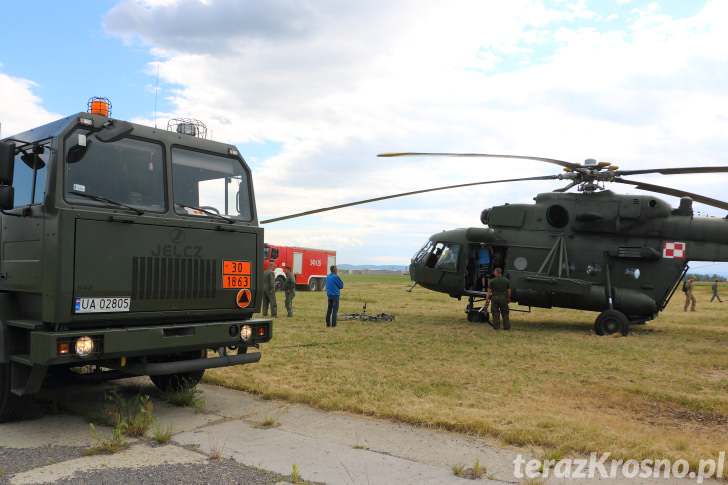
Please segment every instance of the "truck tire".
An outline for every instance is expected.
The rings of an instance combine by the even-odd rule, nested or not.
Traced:
[[[195,387],[201,380],[204,374],[204,370],[199,371],[194,371],[175,374],[149,376],[152,381],[159,390],[163,392],[176,391],[188,388]]]
[[[308,283],[308,287],[309,291],[316,291],[318,287],[317,281],[315,278],[311,278]]]
[[[21,397],[10,392],[10,363],[5,364],[0,364],[0,422],[4,422],[13,420],[19,417],[20,413],[24,406],[25,396]]]
[[[326,289],[326,280],[322,278],[318,280],[318,290],[321,291],[325,291]]]
[[[275,282],[275,290],[278,291],[282,291],[284,287],[285,282],[285,278],[282,276],[277,276]]]
[[[164,392],[181,390],[185,388],[194,387],[200,382],[204,374],[205,369],[197,371],[181,372],[180,373],[148,376],[159,390]],[[182,354],[178,354],[174,356],[160,356],[150,360],[160,362],[182,360],[186,358],[192,359],[196,359],[200,357],[200,352],[193,351]]]

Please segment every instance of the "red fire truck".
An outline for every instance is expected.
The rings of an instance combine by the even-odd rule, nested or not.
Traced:
[[[330,267],[336,264],[336,251],[319,249],[271,245],[266,243],[264,247],[264,261],[266,270],[270,261],[276,263],[276,289],[281,290],[285,281],[283,266],[290,266],[295,277],[297,285],[306,285],[310,291],[321,291],[326,289],[325,280]]]

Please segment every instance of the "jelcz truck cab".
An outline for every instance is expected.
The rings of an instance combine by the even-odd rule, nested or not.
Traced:
[[[208,368],[257,362],[262,355],[247,350],[272,339],[271,320],[252,318],[260,309],[259,283],[262,276],[263,232],[258,223],[250,169],[234,146],[207,140],[204,125],[187,119],[159,129],[110,118],[106,100],[88,102],[91,109],[0,141],[0,379],[0,422],[16,418],[24,397],[39,391],[47,375],[81,369],[118,376],[149,375],[160,389],[186,381],[196,384]],[[209,358],[208,350],[220,350]]]

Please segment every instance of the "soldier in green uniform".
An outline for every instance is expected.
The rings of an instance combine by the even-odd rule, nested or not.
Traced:
[[[690,311],[696,311],[695,306],[696,308],[696,300],[693,294],[693,287],[696,277],[692,276],[686,283],[685,287],[686,299],[684,307],[684,311],[687,312],[690,305]]]
[[[511,296],[511,286],[509,280],[502,275],[502,268],[495,268],[494,273],[494,277],[489,281],[486,302],[491,301],[492,325],[497,331],[500,327],[500,317],[503,316],[503,326],[504,330],[510,330],[509,309],[509,303]]]
[[[292,302],[295,297],[295,293],[296,281],[295,276],[292,272],[290,266],[284,266],[283,268],[286,275],[286,279],[284,284],[285,300],[285,305],[287,312],[288,318],[293,316],[292,306]]]
[[[277,315],[277,305],[275,291],[275,275],[274,271],[276,266],[275,262],[270,262],[268,268],[263,275],[263,287],[262,310],[262,315],[267,316],[269,303],[271,310],[271,316],[275,318]]]

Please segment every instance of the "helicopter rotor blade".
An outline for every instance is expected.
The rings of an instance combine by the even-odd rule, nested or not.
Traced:
[[[692,167],[670,168],[647,169],[635,170],[619,170],[614,174],[618,176],[627,175],[648,174],[653,173],[657,173],[665,175],[680,174],[716,173],[723,172],[728,172],[728,166],[720,166],[716,167]]]
[[[581,165],[565,161],[548,158],[528,156],[512,155],[487,154],[469,153],[437,153],[415,152],[396,152],[394,153],[386,153],[378,154],[377,157],[388,157],[411,156],[435,156],[458,157],[485,157],[494,158],[523,159],[540,161],[554,164],[574,170],[579,170],[584,168]]]
[[[614,182],[632,185],[639,189],[678,197],[689,197],[695,201],[721,209],[728,210],[728,202],[726,202],[689,192],[662,186],[617,178]]]
[[[260,221],[260,225],[314,214],[327,211],[384,200],[412,195],[436,191],[481,185],[522,181],[545,180],[551,180],[560,178],[556,175],[549,175],[545,176],[541,176],[478,182],[453,185],[439,187],[414,191],[379,197],[326,207],[302,212],[280,217]]]

